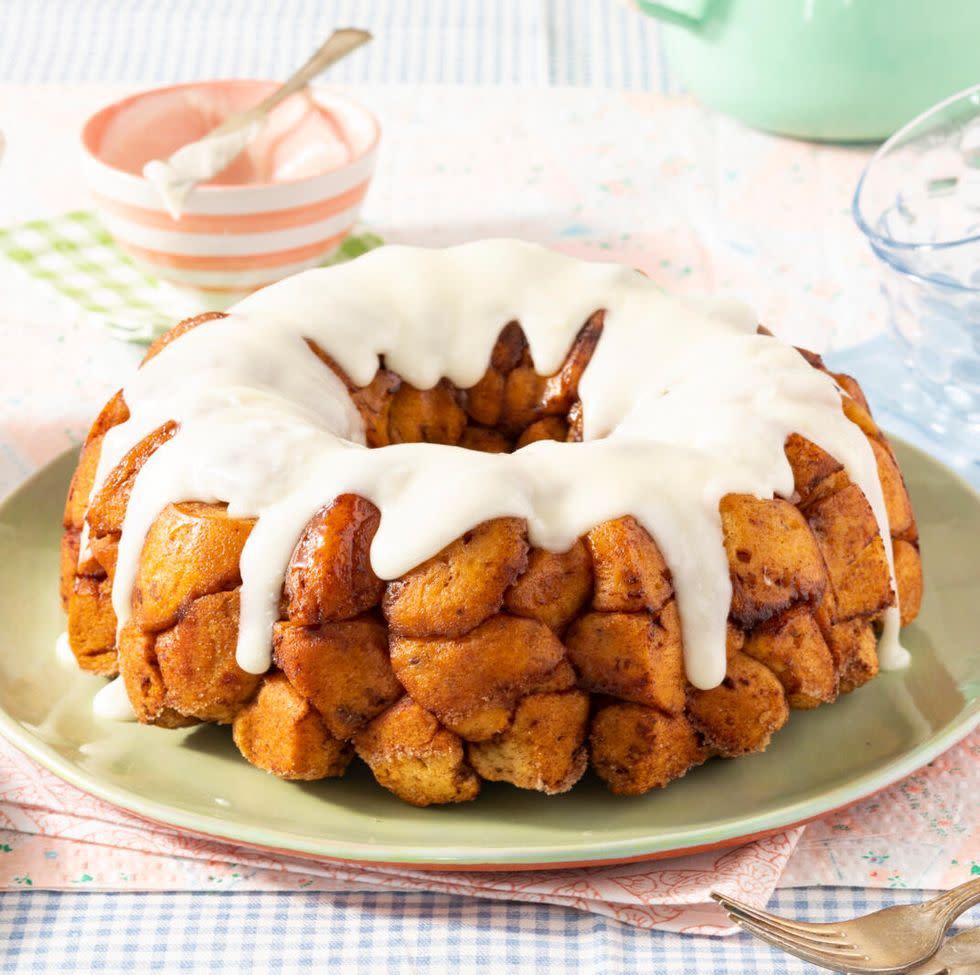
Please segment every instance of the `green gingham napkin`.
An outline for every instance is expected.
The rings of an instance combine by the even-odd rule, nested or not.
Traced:
[[[146,344],[184,318],[212,308],[205,296],[182,291],[147,274],[119,249],[95,215],[88,211],[75,211],[44,220],[36,220],[0,230],[0,254],[14,262],[29,275],[73,302],[98,324],[120,339],[135,343]],[[342,263],[378,246],[384,241],[375,234],[364,232],[348,237],[326,264]]]

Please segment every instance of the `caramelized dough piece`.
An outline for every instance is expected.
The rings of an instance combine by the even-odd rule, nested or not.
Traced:
[[[805,511],[825,563],[836,606],[836,621],[840,622],[859,616],[875,615],[892,603],[893,599],[885,550],[870,506],[857,485],[850,483],[843,488],[806,506]]]
[[[857,484],[849,483],[846,487],[805,506],[805,512],[822,551],[829,558],[828,567],[832,582],[834,578],[834,564],[844,569],[851,564],[878,535],[878,528],[871,508]]]
[[[546,379],[536,372],[528,354],[525,354],[526,361],[509,373],[505,381],[503,403],[499,424],[500,428],[511,434],[515,435],[546,413],[545,398]],[[561,412],[560,406],[555,406],[553,410],[556,414]]]
[[[726,655],[729,659],[733,653],[743,650],[746,642],[746,636],[745,632],[729,621],[726,627]]]
[[[78,463],[71,480],[64,510],[63,523],[65,528],[81,529],[84,523],[97,468],[102,445],[102,435],[82,446]]]
[[[835,583],[835,597],[839,621],[860,616],[875,617],[895,603],[884,545],[879,535],[873,541]]]
[[[166,689],[166,703],[183,715],[211,722],[230,723],[241,708],[253,695],[261,680],[261,675],[247,673],[238,666],[236,656],[240,603],[239,589],[215,593],[195,600],[174,627],[156,636],[155,651],[159,671]]]
[[[320,714],[331,734],[340,739],[348,739],[365,724],[399,698],[403,693],[390,664],[386,628],[375,619],[367,617],[343,622],[326,623],[316,627],[304,627],[286,623],[277,623],[274,632],[274,653],[276,663],[296,690],[311,702]]]
[[[909,624],[918,616],[923,595],[923,579],[921,558],[917,547],[910,542],[897,539],[893,542],[894,567],[899,597],[899,601],[902,626]]]
[[[66,531],[62,544],[62,602],[66,610],[72,584],[71,575],[78,571],[82,574],[99,576],[103,574],[98,562],[88,556],[80,565],[80,531],[84,526],[105,433],[111,428],[128,419],[129,411],[119,390],[106,404],[93,424],[81,449],[79,461],[72,478],[64,511],[63,521]],[[89,551],[94,547],[90,536]]]
[[[648,613],[589,613],[573,622],[565,637],[568,656],[579,677],[579,686],[592,692],[609,694],[624,700],[648,705],[670,713],[681,713],[685,704],[685,681],[680,623],[675,601],[671,601],[663,609],[658,620]]]
[[[646,609],[655,614],[663,607],[673,594],[670,572],[657,545],[643,527],[631,515],[602,523],[586,535],[586,543],[592,557],[595,581],[593,608],[603,611],[632,612]]]
[[[554,553],[541,549],[531,549],[526,570],[507,591],[504,602],[507,610],[515,615],[539,620],[555,630],[559,630],[575,617],[592,594],[592,567],[590,555],[583,542],[579,540],[565,553]]]
[[[520,788],[540,791],[550,795],[568,791],[581,777],[586,767],[587,759],[584,743],[589,709],[589,695],[581,691],[572,690],[562,693],[530,694],[519,703],[509,728],[494,738],[468,746],[468,757],[477,774],[485,780],[508,782]]]
[[[729,655],[726,676],[721,685],[708,690],[690,689],[688,701],[688,715],[697,730],[701,732],[707,745],[726,757],[733,757],[763,750],[768,746],[772,734],[785,724],[789,715],[785,693],[778,679],[766,666],[741,651]]]
[[[416,806],[469,801],[477,796],[480,786],[478,777],[466,763],[462,744],[458,736],[440,726],[438,721],[406,695],[397,703],[378,716],[364,729],[355,736],[354,743],[358,755],[370,768],[378,783],[406,802]]]
[[[505,375],[514,369],[520,362],[527,347],[527,343],[523,331],[517,322],[512,321],[505,326],[498,337],[491,354],[491,367]]]
[[[467,419],[466,413],[458,403],[455,391],[446,380],[442,380],[429,390],[419,390],[407,383],[402,384],[391,400],[389,418],[389,436],[391,444],[420,442],[453,445],[458,444],[466,425]]]
[[[80,549],[81,533],[79,533],[79,550],[77,556],[76,570],[76,575],[80,577],[87,577],[97,579],[102,579],[106,577],[107,573],[100,562],[93,556],[92,537],[89,533],[89,542],[87,550],[84,556]]]
[[[804,504],[847,483],[848,479],[843,467],[835,458],[812,442],[795,433],[787,438],[784,451],[794,473],[794,487],[800,504]]]
[[[897,463],[889,448],[876,440],[868,439],[875,454],[876,463],[889,523],[889,530],[892,537],[914,541],[918,536],[917,528],[911,504],[903,478]]]
[[[93,543],[95,539],[89,532],[87,550],[83,553],[81,549],[81,532],[79,532],[79,550],[77,554],[76,571],[76,576],[100,579],[105,578],[108,574],[99,559],[95,556]],[[114,539],[118,536],[114,533],[104,537],[110,540]]]
[[[568,435],[568,425],[562,417],[556,416],[548,416],[529,425],[520,436],[515,447],[519,449],[531,443],[543,440],[552,440],[560,442],[566,442]]]
[[[684,715],[667,715],[637,703],[617,703],[602,708],[593,719],[589,742],[592,766],[615,795],[641,795],[655,788],[661,788],[704,761],[707,754],[694,728]]]
[[[543,377],[536,372],[528,351],[524,351],[520,364],[506,376],[503,405],[500,422],[510,432],[517,433],[543,417],[550,416],[565,416],[576,399],[580,378],[593,354],[602,331],[604,312],[598,311],[590,318],[579,332],[560,370],[551,376]]]
[[[343,776],[352,756],[350,746],[331,736],[319,714],[291,685],[282,673],[271,672],[264,678],[256,696],[234,717],[233,738],[243,756],[252,764],[284,779],[309,780]]]
[[[831,375],[844,392],[854,400],[864,410],[870,414],[870,407],[857,380],[847,374],[841,373],[831,373]]]
[[[138,473],[153,453],[177,432],[177,423],[168,421],[135,445],[105,479],[100,489],[91,502],[87,515],[87,520],[93,535],[102,535],[121,531],[132,488]]]
[[[560,397],[564,408],[561,412],[566,412],[575,397],[580,380],[596,349],[604,326],[605,310],[596,310],[579,331],[560,370],[549,378],[548,390],[549,398]]]
[[[839,689],[841,693],[849,693],[870,680],[877,675],[879,668],[877,652],[877,639],[872,625],[867,619],[857,618],[841,623],[835,624],[824,630],[824,635],[839,674]]]
[[[814,368],[824,372],[827,372],[823,359],[819,354],[805,348],[796,346],[796,351]],[[757,331],[761,334],[766,334],[772,336],[772,332],[760,325]]]
[[[467,414],[477,423],[487,427],[494,427],[499,423],[503,407],[505,382],[504,375],[498,370],[491,366],[476,384],[464,392],[464,403]]]
[[[604,326],[604,310],[597,310],[588,320],[579,331],[567,356],[559,372],[548,378],[546,389],[546,400],[551,414],[553,406],[561,406],[557,413],[566,414],[576,398],[580,380],[596,349]]]
[[[94,441],[101,438],[112,428],[128,420],[131,415],[123,396],[123,391],[119,389],[105,405],[93,423],[84,441],[84,445],[88,446]]]
[[[114,676],[118,671],[116,647],[116,619],[111,600],[111,584],[108,579],[95,579],[80,577],[75,580],[68,602],[68,616],[67,629],[70,646],[81,669],[104,676]]]
[[[875,423],[868,409],[860,403],[846,395],[842,400],[842,406],[845,416],[854,423],[870,438],[877,439],[882,436],[881,431]]]
[[[88,542],[91,555],[91,560],[97,564],[100,570],[99,574],[108,576],[111,582],[114,578],[118,554],[119,541],[120,537],[119,533],[111,533],[103,536],[89,536]]]
[[[535,682],[534,689],[535,694],[549,694],[554,692],[571,690],[575,685],[575,669],[564,657],[551,673]]]
[[[834,659],[808,606],[799,605],[757,626],[748,637],[744,646],[745,653],[766,665],[782,683],[791,707],[807,709],[835,699],[837,694],[837,673]]]
[[[549,674],[534,683],[534,691],[540,693],[564,691],[574,687],[576,683],[576,673],[567,659],[563,658]]]
[[[62,609],[67,614],[75,582],[75,576],[78,563],[80,539],[80,530],[67,527],[62,534],[60,548],[60,559],[59,592]]]
[[[161,352],[169,344],[200,325],[206,322],[227,317],[225,312],[207,312],[190,318],[185,319],[158,338],[151,344],[141,364],[144,364]]]
[[[480,524],[401,578],[388,584],[383,601],[383,609],[392,633],[409,637],[458,636],[472,629],[496,612],[502,605],[505,592],[527,565],[526,523],[520,518],[498,518]]]
[[[369,609],[379,602],[385,586],[371,568],[370,547],[380,522],[380,511],[369,501],[356,495],[344,494],[315,514],[301,536],[292,555],[285,578],[283,599],[285,615],[293,622],[309,625],[352,618]]]
[[[827,582],[825,568],[815,539],[803,516],[797,508],[782,499],[762,500],[746,494],[729,494],[722,498],[719,507],[733,587],[731,614],[742,626],[749,628],[783,611],[799,599],[817,602],[822,598]]]
[[[535,621],[499,614],[460,638],[412,639],[396,636],[391,637],[391,660],[397,678],[415,701],[431,712],[446,726],[468,740],[484,740],[505,729],[510,722],[512,711],[518,700],[531,691],[540,690],[564,661],[564,647],[548,627]],[[569,688],[574,682],[574,676],[564,667],[562,673]],[[550,682],[548,690],[565,689]]]
[[[485,740],[504,731],[512,723],[514,706],[488,705],[470,713],[447,720],[446,725],[462,738],[471,743]],[[575,673],[566,662],[562,662],[553,673],[540,681],[535,690],[545,692],[569,690],[575,686]],[[521,695],[516,694],[510,695],[515,699]]]
[[[166,689],[156,656],[154,635],[143,632],[134,621],[130,620],[121,630],[119,638],[119,669],[130,703],[139,722],[173,729],[197,724],[196,719],[180,714],[166,704]]]
[[[351,390],[351,397],[365,425],[366,446],[373,448],[390,445],[389,428],[391,407],[394,394],[401,387],[401,378],[389,370],[380,368],[368,386]]]
[[[168,505],[150,527],[141,553],[133,595],[133,619],[147,631],[158,631],[174,626],[181,612],[194,600],[202,596],[235,588],[241,584],[239,559],[246,540],[254,524],[254,520],[229,517],[225,505],[199,502],[184,502]]]
[[[350,393],[359,388],[351,379],[347,373],[327,351],[315,341],[307,336],[303,340],[311,352],[341,381]]]
[[[469,424],[464,432],[459,442],[459,446],[467,449],[490,453],[509,453],[513,447],[512,441],[496,430]]]
[[[119,635],[119,671],[125,685],[130,703],[139,722],[152,725],[164,710],[166,693],[155,655],[155,637],[145,632],[131,619],[122,628]]]

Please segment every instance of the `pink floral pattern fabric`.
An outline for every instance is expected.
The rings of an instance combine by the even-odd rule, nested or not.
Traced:
[[[975,731],[960,744],[896,785],[846,810],[807,826],[795,852],[780,880],[780,886],[810,886],[814,884],[921,889],[949,889],[980,874],[980,731]]]

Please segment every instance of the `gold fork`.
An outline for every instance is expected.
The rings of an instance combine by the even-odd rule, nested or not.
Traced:
[[[980,878],[976,878],[919,905],[891,907],[854,920],[822,924],[803,922],[777,916],[716,892],[710,894],[726,910],[728,917],[744,930],[793,955],[821,967],[854,975],[885,975],[902,972],[931,958],[939,949],[946,932],[955,919],[972,906],[980,902]]]

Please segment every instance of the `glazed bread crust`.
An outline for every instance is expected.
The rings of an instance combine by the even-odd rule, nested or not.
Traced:
[[[893,537],[882,540],[870,504],[836,459],[796,433],[786,440],[785,453],[795,478],[792,498],[725,495],[719,509],[732,585],[725,680],[714,689],[698,690],[685,679],[681,623],[669,567],[655,541],[630,513],[595,526],[563,554],[531,546],[523,519],[507,517],[478,524],[402,577],[385,582],[372,569],[369,550],[381,516],[366,498],[342,494],[317,512],[300,535],[283,582],[270,671],[249,675],[236,662],[241,554],[255,520],[230,516],[223,504],[192,502],[168,505],[157,517],[142,548],[129,621],[117,639],[111,595],[120,534],[134,480],[150,456],[175,433],[176,423],[164,424],[131,449],[92,496],[102,437],[130,415],[121,392],[104,407],[86,440],[65,506],[60,588],[72,647],[80,668],[108,677],[120,673],[139,721],[173,728],[200,721],[228,724],[245,759],[273,774],[294,780],[341,776],[356,753],[385,788],[415,806],[472,800],[485,779],[550,793],[565,792],[591,767],[615,794],[636,795],[664,786],[713,755],[733,757],[763,750],[794,709],[821,707],[877,674],[876,629],[894,601],[885,546],[892,548],[903,625],[916,617],[923,592],[916,522],[895,456],[853,378],[837,375],[843,412],[867,436],[876,460]],[[540,439],[580,440],[583,426],[577,383],[602,337],[603,317],[599,311],[585,323],[559,371],[538,375],[519,325],[503,327],[484,375],[468,390],[443,380],[430,390],[415,389],[380,362],[372,382],[359,388],[320,349],[313,350],[345,383],[363,420],[369,447],[412,442],[441,443],[489,452],[512,451]],[[218,315],[185,320],[151,347],[148,357]],[[827,371],[819,357],[804,353],[813,368]]]

